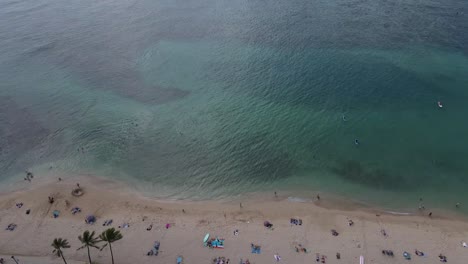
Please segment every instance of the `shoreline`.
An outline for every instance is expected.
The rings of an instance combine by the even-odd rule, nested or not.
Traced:
[[[198,199],[174,198],[151,196],[149,192],[141,191],[136,187],[123,180],[94,175],[90,173],[61,176],[66,174],[55,173],[54,177],[49,176],[39,175],[39,179],[35,178],[32,182],[27,182],[23,180],[11,182],[7,188],[11,188],[11,190],[0,190],[0,196],[22,191],[32,190],[52,184],[58,183],[58,177],[62,178],[66,183],[75,182],[82,182],[88,185],[99,185],[100,188],[111,189],[128,194],[132,194],[141,199],[149,199],[161,203],[204,203],[208,202],[221,203],[229,203],[244,202],[248,200],[263,201],[263,202],[270,201],[274,198],[274,191],[269,191],[247,192],[232,196],[215,199]],[[287,189],[289,190],[278,190],[278,198],[287,200],[293,203],[312,203],[316,206],[328,209],[333,209],[347,211],[361,211],[380,214],[386,214],[398,216],[418,216],[422,217],[427,216],[428,212],[433,212],[437,218],[446,219],[455,219],[468,222],[468,215],[459,210],[436,207],[426,208],[422,210],[410,207],[401,208],[391,207],[384,207],[366,202],[353,199],[353,198],[325,192],[297,190]],[[316,198],[316,194],[326,198],[317,203]]]
[[[50,244],[54,237],[67,238],[73,248],[65,250],[65,255],[70,259],[69,263],[85,263],[87,258],[85,252],[75,250],[81,245],[77,238],[85,230],[95,230],[98,234],[105,229],[101,223],[107,219],[114,219],[113,227],[129,222],[130,228],[120,230],[125,238],[115,243],[116,263],[151,263],[155,261],[163,263],[175,263],[176,255],[183,254],[187,263],[209,263],[214,256],[226,256],[237,264],[240,258],[248,259],[253,263],[272,263],[274,253],[281,255],[285,263],[313,263],[316,252],[327,256],[327,263],[355,263],[362,254],[368,263],[389,263],[402,258],[402,251],[413,252],[415,248],[424,251],[431,259],[430,263],[438,263],[437,254],[446,254],[450,263],[463,263],[463,259],[468,259],[468,249],[461,247],[461,241],[468,241],[468,224],[467,219],[442,217],[435,214],[433,218],[416,215],[394,215],[370,208],[358,208],[349,206],[352,202],[342,204],[340,208],[335,208],[326,194],[319,202],[294,202],[287,196],[259,196],[247,195],[240,200],[214,201],[158,200],[133,191],[118,182],[83,176],[78,181],[86,193],[81,197],[73,197],[70,192],[76,185],[77,178],[65,178],[61,182],[33,183],[26,189],[0,194],[0,222],[4,239],[0,244],[0,255],[31,256],[27,263],[60,263],[60,259],[52,256]],[[207,233],[226,238],[226,247],[222,250],[213,250],[203,247],[203,236]],[[145,256],[155,239],[161,242],[161,255],[152,257]],[[108,263],[109,252],[96,250],[91,253],[97,263]],[[250,242],[262,245],[262,254],[252,254],[249,249]],[[83,218],[90,214],[96,215],[97,224],[87,225]],[[395,258],[390,258],[380,253],[384,248],[395,251]],[[289,223],[290,218],[299,218],[305,223],[301,226],[294,226]],[[311,253],[298,253],[293,249],[300,244]],[[18,224],[15,231],[7,231],[3,228],[10,223]],[[274,223],[274,230],[266,229],[263,225],[264,220]],[[80,207],[82,212],[72,216],[70,209],[76,206]],[[55,210],[61,211],[59,218],[54,219],[50,213]],[[49,204],[46,198],[51,195],[56,196],[54,204]],[[421,259],[413,255],[414,263],[426,263]],[[330,234],[332,228],[341,234],[335,237]],[[381,229],[386,229],[388,237],[381,236]],[[19,202],[25,203],[21,209],[14,205]],[[348,219],[353,219],[354,226],[348,226]],[[240,233],[237,237],[231,233],[237,229]],[[341,254],[340,261],[335,258],[336,252]],[[31,209],[31,214],[25,215],[26,209]],[[164,228],[167,223],[172,224],[169,229]],[[152,231],[145,230],[152,223]]]

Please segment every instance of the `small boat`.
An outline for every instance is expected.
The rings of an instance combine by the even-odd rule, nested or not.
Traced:
[[[437,103],[439,108],[442,108],[443,106],[441,102],[439,100]]]

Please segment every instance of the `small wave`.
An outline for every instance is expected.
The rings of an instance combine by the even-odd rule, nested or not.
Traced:
[[[294,202],[298,202],[303,203],[310,202],[310,199],[306,199],[298,197],[288,197],[288,199],[287,197],[288,201]]]
[[[25,52],[25,53],[30,55],[31,56],[37,55],[38,54],[52,49],[55,48],[55,42],[46,42],[48,43],[38,44],[37,44]]]
[[[386,213],[394,215],[410,215],[412,214],[407,212],[403,212],[387,211],[383,211]]]

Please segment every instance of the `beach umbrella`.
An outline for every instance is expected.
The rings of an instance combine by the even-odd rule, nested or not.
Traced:
[[[53,217],[55,218],[59,217],[60,212],[58,210],[54,210],[53,213]]]
[[[95,223],[96,221],[96,217],[93,215],[88,215],[85,219],[86,223],[91,224]]]

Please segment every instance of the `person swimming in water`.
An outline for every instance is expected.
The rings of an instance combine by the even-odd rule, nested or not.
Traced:
[[[342,120],[346,122],[347,120],[346,116],[345,115],[344,113],[342,116]]]
[[[358,139],[355,139],[355,145],[359,145],[360,143]]]

